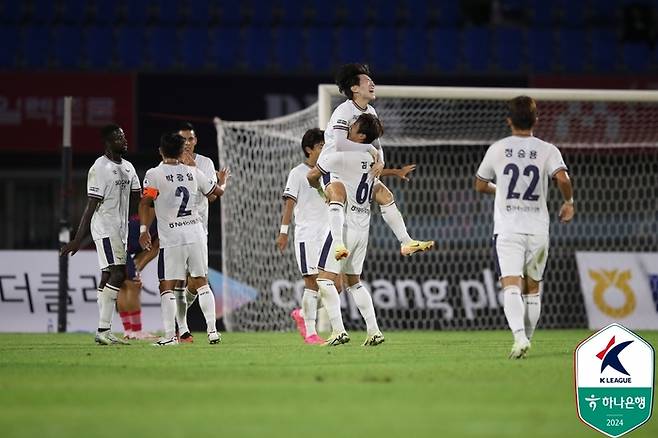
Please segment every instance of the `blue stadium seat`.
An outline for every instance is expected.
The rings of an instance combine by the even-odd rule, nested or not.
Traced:
[[[249,8],[251,20],[251,25],[257,27],[268,27],[272,25],[274,14],[274,4],[270,1],[246,0],[240,0],[241,6]]]
[[[379,75],[392,72],[396,66],[398,61],[397,40],[397,33],[395,27],[375,27],[370,30],[369,47],[369,55],[368,60],[372,64],[373,68]]]
[[[621,12],[620,4],[618,0],[597,0],[589,3],[588,7],[593,23],[598,26],[610,26],[615,24],[620,16]]]
[[[23,11],[24,3],[13,0],[0,0],[0,23],[19,24]]]
[[[280,70],[293,73],[299,70],[302,66],[303,61],[304,45],[303,33],[301,27],[287,27],[279,29],[275,39],[274,52],[274,63],[278,65]]]
[[[533,12],[531,18],[531,26],[540,27],[546,27],[554,22],[553,17],[554,8],[553,4],[549,1],[543,0],[531,0],[529,8]]]
[[[47,25],[53,23],[55,16],[55,2],[51,0],[35,0],[33,3],[34,7],[31,22],[35,24]]]
[[[90,68],[100,70],[105,69],[111,65],[113,61],[113,40],[112,29],[108,26],[95,26],[89,28],[84,42],[86,57]]]
[[[60,68],[71,69],[79,68],[81,59],[82,49],[82,30],[80,26],[64,26],[55,29],[54,40],[54,53],[57,63]]]
[[[361,28],[347,27],[339,27],[336,31],[337,39],[336,43],[337,51],[337,60],[338,64],[341,64],[353,62],[367,62],[366,53],[367,40],[365,31]]]
[[[117,51],[121,67],[127,69],[137,69],[141,67],[145,60],[145,36],[143,27],[129,27],[126,26],[117,28]]]
[[[331,69],[334,64],[334,47],[333,38],[334,32],[332,27],[310,27],[307,32],[307,36],[305,48],[305,57],[308,61],[312,70],[324,74]]]
[[[309,24],[326,25],[335,25],[339,12],[347,10],[345,4],[345,0],[338,0],[330,2],[323,0],[310,0],[306,2],[306,7],[310,7],[315,13],[313,22]],[[361,10],[361,11],[365,17],[365,11]]]
[[[432,13],[432,8],[436,8],[436,3],[426,0],[405,0],[401,2],[406,10],[406,14],[408,18],[408,26],[417,27],[425,27]]]
[[[120,3],[114,0],[95,0],[96,15],[94,23],[97,25],[110,25],[114,24],[117,20],[119,15],[119,9]]]
[[[491,32],[488,28],[482,27],[472,27],[464,29],[462,34],[463,38],[463,43],[464,63],[467,70],[479,73],[486,73],[491,65],[492,52],[491,41]]]
[[[218,28],[212,31],[213,43],[211,47],[211,62],[216,65],[216,68],[221,71],[233,70],[238,66],[240,53],[240,34],[238,28],[230,27]]]
[[[160,69],[168,69],[174,66],[178,59],[178,48],[177,43],[176,28],[172,26],[159,26],[151,29],[148,40],[148,45],[151,64]]]
[[[158,17],[158,25],[176,25],[181,21],[183,16],[179,10],[182,5],[180,1],[176,0],[156,0],[155,4],[157,5]]]
[[[208,23],[210,15],[210,7],[209,0],[197,0],[190,2],[186,8],[189,14],[189,18],[191,23],[197,25],[204,25]]]
[[[438,68],[441,73],[454,73],[457,69],[460,63],[459,31],[455,28],[439,28],[430,33],[431,44]]]
[[[400,60],[400,64],[405,67],[407,71],[416,74],[422,73],[426,68],[429,63],[428,54],[429,54],[428,43],[427,30],[419,27],[401,28]]]
[[[370,10],[372,11],[375,26],[395,26],[399,15],[398,13],[401,6],[399,1],[395,0],[377,0],[371,4]],[[354,16],[358,16],[361,14],[354,14]]]
[[[545,29],[533,29],[531,28],[528,33],[528,64],[533,73],[549,73],[555,69],[555,41],[553,31]]]
[[[32,26],[25,29],[25,35],[24,56],[25,62],[28,67],[32,67],[39,68],[47,66],[49,60],[51,45],[51,30],[49,27],[41,26]]]
[[[84,21],[86,13],[88,1],[84,0],[64,0],[62,3],[62,12],[61,19],[64,24],[71,25],[81,25]]]
[[[494,48],[496,63],[500,70],[512,73],[519,73],[522,69],[525,63],[525,56],[524,33],[522,29],[518,28],[499,28],[495,31],[494,42]]]
[[[20,40],[20,32],[18,27],[13,25],[9,26],[4,25],[0,27],[0,41],[4,41],[0,46],[0,68],[12,68],[16,63]]]
[[[155,3],[151,0],[144,0],[132,1],[128,0],[130,1],[125,2],[126,9],[125,10],[125,22],[130,25],[140,26],[146,24],[147,22],[150,6]]]
[[[562,29],[558,31],[558,36],[560,52],[560,58],[562,69],[567,72],[572,73],[582,73],[586,64],[586,53],[585,32],[581,30]]]
[[[273,42],[271,27],[249,27],[245,29],[244,40],[244,44],[242,52],[245,56],[243,60],[247,69],[251,72],[256,73],[261,73],[265,70],[271,68],[272,42]]]
[[[618,66],[618,50],[619,46],[615,32],[610,29],[595,29],[590,33],[591,47],[591,67],[593,72],[612,72],[616,70]]]
[[[441,2],[437,2],[438,8],[438,23],[442,26],[455,26],[459,25],[462,19],[462,16],[460,8],[459,0],[442,0]]]
[[[625,67],[630,74],[645,73],[650,65],[650,61],[653,54],[652,51],[647,43],[624,43],[622,47],[622,54]]]
[[[209,37],[207,28],[203,27],[192,27],[190,28],[184,28],[181,32],[181,58],[184,65],[184,69],[199,69],[204,68],[208,61],[209,47]]]
[[[286,26],[295,26],[305,24],[304,15],[304,4],[311,4],[311,2],[300,2],[297,0],[279,0],[278,5],[280,12],[281,23]]]
[[[581,27],[585,25],[585,15],[586,9],[589,10],[589,3],[587,4],[581,1],[565,0],[560,0],[559,6],[562,12],[562,17],[561,22],[567,26],[577,28]],[[595,3],[599,0],[592,2]]]

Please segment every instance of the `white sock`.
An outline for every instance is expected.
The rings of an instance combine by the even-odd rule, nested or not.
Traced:
[[[178,325],[179,330],[179,334],[182,335],[187,332],[189,332],[187,321],[187,308],[188,308],[185,291],[183,288],[174,288],[174,297],[175,295],[177,309],[176,314],[176,322]]]
[[[343,245],[343,229],[345,216],[344,209],[344,204],[339,202],[335,202],[331,201],[329,205],[328,216],[328,220],[330,228],[332,238],[336,245]]]
[[[99,309],[99,320],[98,329],[110,329],[119,289],[107,283],[104,288],[98,291],[97,298],[97,302]]]
[[[333,281],[325,279],[319,279],[317,281],[319,288],[319,292],[329,317],[333,333],[336,334],[341,333],[345,331],[340,306],[340,300],[338,292]]]
[[[172,290],[166,290],[161,293],[161,314],[164,331],[164,338],[168,339],[175,336],[175,329],[176,305],[176,299]]]
[[[311,289],[305,288],[302,298],[302,314],[305,324],[307,337],[313,335],[317,335],[316,329],[316,325],[318,301],[318,292]]]
[[[524,295],[525,311],[525,316],[524,320],[525,330],[526,337],[531,340],[538,322],[540,316],[541,308],[541,304],[540,293],[530,295]]]
[[[504,312],[509,326],[514,336],[516,342],[526,339],[524,325],[524,304],[521,297],[521,292],[518,286],[508,286],[503,289],[504,297]]]
[[[383,219],[394,233],[396,237],[401,244],[406,244],[412,240],[407,231],[405,223],[403,218],[394,201],[387,205],[380,205],[380,209]]]
[[[197,289],[197,294],[199,298],[199,304],[201,308],[203,314],[206,320],[207,328],[208,333],[216,332],[216,323],[215,302],[214,295],[209,285],[205,285]]]
[[[197,294],[195,294],[191,293],[187,287],[185,289],[185,294],[187,306],[188,310],[193,303],[196,299],[197,298]]]
[[[360,312],[366,323],[367,331],[368,335],[371,336],[380,331],[377,322],[373,302],[369,291],[360,283],[347,288],[347,290],[352,296]]]

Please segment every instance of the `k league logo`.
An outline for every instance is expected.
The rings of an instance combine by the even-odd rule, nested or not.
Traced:
[[[652,408],[655,368],[655,355],[653,347],[638,335],[614,322],[588,338],[579,344],[574,353],[574,362],[577,410],[579,418],[586,424],[598,431],[611,437],[618,437],[644,424],[651,416]]]

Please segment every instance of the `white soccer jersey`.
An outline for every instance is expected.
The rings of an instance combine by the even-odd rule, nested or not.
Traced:
[[[131,190],[139,192],[141,188],[138,176],[132,164],[124,159],[119,163],[114,162],[104,155],[97,159],[88,172],[87,187],[87,196],[101,200],[91,219],[91,233],[94,240],[110,237],[119,237],[123,243],[127,245],[128,225],[128,216]]]
[[[197,208],[197,197],[206,195],[214,191],[215,183],[204,175],[198,168],[180,164],[166,164],[162,163],[156,167],[148,170],[144,179],[144,193],[154,197],[155,212],[158,223],[158,233],[161,248],[173,247],[198,242],[205,242],[206,237]]]
[[[510,136],[490,145],[477,172],[477,177],[483,180],[496,182],[494,217],[494,234],[516,233],[521,234],[549,234],[549,216],[547,206],[548,185],[549,177],[562,169],[567,169],[560,152],[556,146],[531,136]]]
[[[317,239],[325,232],[328,222],[328,208],[325,202],[316,190],[310,186],[306,178],[307,172],[312,169],[305,163],[301,163],[290,171],[283,194],[284,198],[291,198],[296,202],[294,209],[295,239],[301,241]]]
[[[215,184],[218,182],[215,167],[213,161],[209,158],[200,154],[196,154],[194,158],[197,168],[209,179]],[[197,207],[206,234],[208,234],[209,201],[207,197],[203,196],[199,196],[197,199]]]

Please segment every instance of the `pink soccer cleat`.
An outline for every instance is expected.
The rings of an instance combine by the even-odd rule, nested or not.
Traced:
[[[305,338],[304,341],[307,344],[317,345],[321,345],[325,343],[325,341],[316,334],[314,334]]]
[[[304,320],[301,314],[301,310],[300,308],[296,308],[291,312],[290,316],[292,317],[296,324],[298,330],[302,338],[306,339],[306,329]]]

